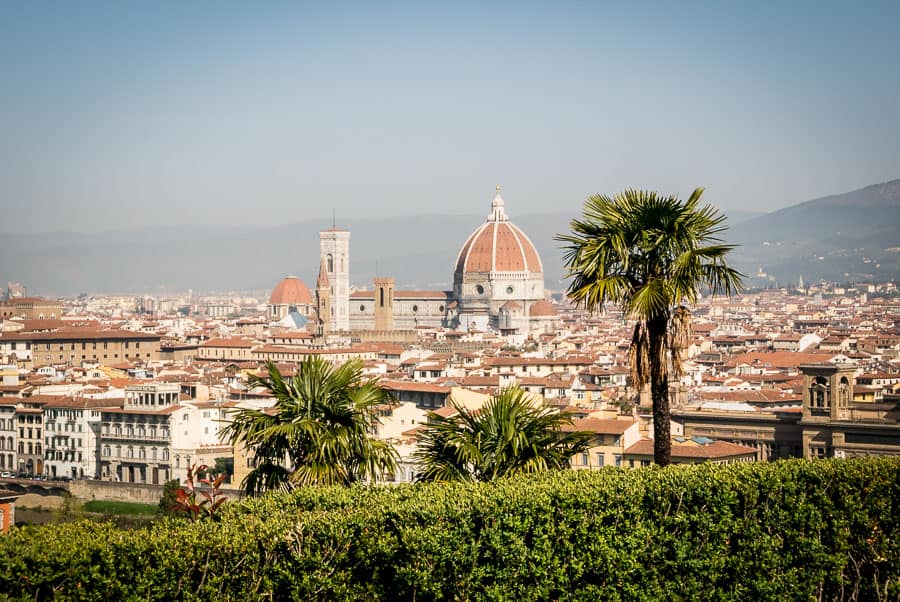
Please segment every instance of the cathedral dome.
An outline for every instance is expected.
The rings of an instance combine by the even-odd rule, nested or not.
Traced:
[[[292,276],[288,276],[281,280],[272,291],[269,301],[269,305],[314,305],[313,299],[309,289],[299,278]]]
[[[480,226],[467,238],[458,255],[454,272],[455,280],[465,274],[497,272],[511,272],[542,273],[542,266],[538,253],[529,238],[516,226],[509,221],[504,209],[504,203],[498,188],[491,206],[491,213],[485,223]]]

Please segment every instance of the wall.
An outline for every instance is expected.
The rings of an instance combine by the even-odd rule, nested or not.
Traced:
[[[133,502],[151,504],[157,504],[162,496],[164,485],[134,484],[92,480],[79,480],[69,483],[69,490],[73,496],[84,502],[94,500]],[[222,490],[229,499],[236,499],[240,497],[240,490]]]

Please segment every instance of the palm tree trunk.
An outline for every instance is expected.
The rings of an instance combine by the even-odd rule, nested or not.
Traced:
[[[664,315],[652,318],[647,321],[648,336],[650,348],[649,356],[652,409],[654,428],[654,462],[660,466],[667,466],[671,461],[670,409],[669,403],[667,326],[669,317]]]

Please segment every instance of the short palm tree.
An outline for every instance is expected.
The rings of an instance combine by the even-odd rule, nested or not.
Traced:
[[[388,393],[374,380],[363,378],[361,362],[354,360],[335,366],[318,357],[309,357],[301,363],[295,376],[286,379],[273,362],[267,362],[268,377],[250,376],[250,387],[264,387],[275,397],[275,406],[263,410],[237,409],[224,432],[232,443],[243,443],[254,455],[257,465],[242,482],[242,488],[249,493],[288,488],[294,485],[316,485],[347,484],[367,480],[372,481],[394,472],[397,465],[397,453],[389,443],[372,438],[371,433],[378,423],[376,407],[391,401]]]
[[[571,423],[571,417],[540,406],[520,388],[511,387],[490,398],[481,409],[471,411],[451,401],[456,414],[446,418],[430,412],[429,422],[419,435],[419,446],[414,458],[420,469],[417,481],[488,481],[502,477],[568,467],[571,456],[588,449],[592,434],[579,432],[563,432],[561,427]]]
[[[725,217],[709,205],[700,205],[703,188],[697,188],[686,201],[646,191],[627,190],[612,197],[594,194],[585,201],[583,219],[571,221],[572,233],[556,236],[564,244],[567,275],[570,281],[567,293],[577,304],[591,311],[600,309],[608,302],[619,304],[629,318],[636,320],[630,352],[633,385],[640,391],[649,381],[653,406],[655,463],[667,466],[671,456],[669,394],[668,378],[670,361],[677,374],[681,370],[680,355],[690,340],[690,313],[686,306],[695,303],[703,286],[713,294],[732,294],[740,290],[742,274],[726,265],[725,257],[734,246],[725,244],[717,237],[725,230]]]

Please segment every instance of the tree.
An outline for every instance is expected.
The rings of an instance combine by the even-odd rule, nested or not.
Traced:
[[[709,205],[699,205],[703,189],[698,187],[685,202],[676,197],[629,189],[612,197],[594,194],[585,201],[583,219],[572,220],[570,235],[557,235],[556,240],[564,243],[569,298],[590,311],[602,309],[606,302],[620,304],[627,316],[636,321],[630,349],[630,360],[633,386],[639,391],[649,382],[653,407],[655,463],[669,465],[671,453],[668,373],[670,362],[676,375],[680,375],[682,351],[690,341],[690,312],[686,306],[695,303],[703,286],[713,294],[734,294],[740,290],[742,274],[728,266],[724,258],[734,246],[723,244],[718,237],[725,229],[725,217]]]
[[[592,434],[580,432],[563,432],[562,427],[571,423],[571,417],[540,406],[519,387],[510,387],[488,400],[481,409],[470,411],[450,400],[457,413],[449,418],[433,413],[429,413],[429,422],[419,435],[419,447],[414,457],[420,468],[418,481],[486,481],[517,474],[567,468],[572,456],[588,449]]]
[[[161,515],[180,515],[180,510],[176,507],[178,496],[177,492],[181,489],[181,483],[179,479],[173,479],[166,482],[164,485],[163,493],[159,502],[157,513]]]
[[[243,443],[254,455],[257,465],[242,482],[242,488],[249,493],[288,488],[294,485],[314,485],[349,484],[365,480],[374,480],[396,471],[397,453],[389,443],[371,438],[369,433],[378,425],[377,406],[391,402],[389,394],[377,382],[363,377],[361,361],[354,360],[335,366],[318,357],[309,357],[300,364],[294,378],[284,378],[274,363],[267,362],[268,377],[251,376],[248,383],[251,388],[261,386],[268,390],[276,399],[274,407],[262,410],[240,409],[235,411],[225,433],[232,443]]]

